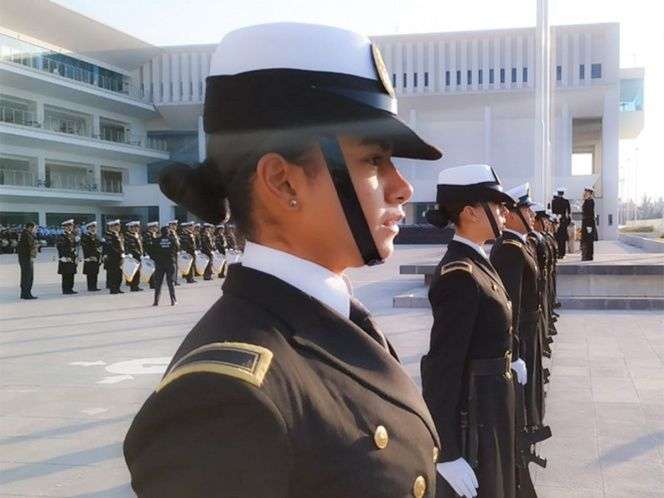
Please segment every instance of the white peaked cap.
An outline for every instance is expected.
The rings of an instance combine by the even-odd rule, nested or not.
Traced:
[[[129,227],[140,225],[140,222],[138,221],[131,221],[126,223],[126,226]]]
[[[106,222],[107,226],[111,225],[115,225],[120,224],[120,220],[118,219],[114,219],[116,220],[110,220]]]
[[[371,41],[367,36],[336,27],[331,26],[284,22],[256,25],[242,28],[228,33],[222,40],[212,55],[209,76],[222,75],[233,75],[246,72],[274,68],[329,72],[353,75],[371,79],[378,79],[370,51]]]
[[[470,164],[461,166],[444,169],[439,173],[438,180],[438,185],[451,185],[466,186],[489,182],[492,183],[500,183],[492,167],[485,164]]]
[[[208,228],[214,228],[214,225],[210,223],[206,223],[208,222],[204,223],[203,222],[203,227]]]
[[[514,187],[511,189],[507,190],[507,194],[513,198],[517,204],[522,205],[532,206],[533,203],[530,197],[530,186],[529,182],[527,182]]]
[[[157,226],[157,227],[159,226],[159,222],[157,221],[151,221],[153,222],[148,222],[147,225],[148,227],[153,226]]]
[[[176,219],[172,219],[174,220],[170,220],[168,223],[169,225],[172,224],[178,224],[178,220]]]
[[[589,185],[584,188],[585,191],[589,191],[594,192],[594,187]]]
[[[193,224],[195,223],[191,221],[188,221],[180,223],[180,226],[184,227],[189,226],[195,225]]]
[[[70,219],[66,220],[62,222],[61,223],[62,226],[70,224],[73,224],[74,222],[74,220],[73,219]]]
[[[558,186],[556,190],[556,194],[562,192],[564,194],[566,190],[566,188],[561,186]]]
[[[97,225],[97,222],[95,221],[93,221],[88,223],[84,226],[88,227],[95,226]]]

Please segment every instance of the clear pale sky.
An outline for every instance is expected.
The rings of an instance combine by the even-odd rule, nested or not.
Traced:
[[[313,22],[335,25],[372,35],[403,33],[472,30],[531,26],[535,24],[536,0],[324,0],[153,0],[54,0],[55,2],[155,45],[163,46],[218,42],[227,31],[243,26],[265,22],[286,21]],[[664,141],[664,28],[661,21],[664,17],[664,4],[656,0],[550,0],[550,19],[552,24],[569,24],[603,22],[621,22],[621,67],[645,66],[645,127],[637,141],[621,141],[621,197],[664,196],[664,159],[659,147]]]

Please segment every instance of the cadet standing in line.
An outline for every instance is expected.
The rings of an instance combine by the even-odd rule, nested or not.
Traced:
[[[571,208],[569,200],[564,198],[565,191],[565,187],[558,187],[556,194],[551,203],[552,212],[560,216],[560,224],[555,233],[555,238],[558,248],[558,258],[563,259],[566,253],[566,246],[568,238],[568,227],[571,222]]]
[[[144,254],[144,250],[143,241],[140,232],[140,221],[132,221],[125,224],[127,231],[125,237],[125,251],[140,263],[141,259]],[[143,289],[139,287],[140,281],[140,268],[136,272],[132,280],[128,282],[131,292],[143,291]]]
[[[56,245],[58,253],[58,272],[62,277],[62,293],[66,295],[71,294],[78,294],[73,290],[74,284],[74,276],[77,271],[77,250],[76,237],[73,232],[74,222],[73,218],[60,223],[64,230],[63,234],[57,239]]]
[[[179,221],[176,219],[172,219],[174,220],[169,221],[168,226],[169,230],[169,234],[177,250],[173,259],[175,267],[174,280],[174,285],[179,287],[178,274],[179,273],[177,259],[177,254],[181,249],[180,238],[178,234],[178,225]]]
[[[214,229],[214,225],[207,222],[203,224],[203,230],[201,236],[201,252],[209,257],[209,262],[204,272],[204,280],[212,280],[212,253],[215,249],[215,244],[213,231]]]
[[[483,248],[486,241],[500,237],[507,205],[512,205],[513,199],[504,192],[493,168],[487,165],[469,165],[445,169],[439,174],[436,200],[438,209],[427,212],[428,221],[441,229],[453,222],[456,232],[435,271],[429,292],[434,321],[431,331],[430,350],[421,360],[422,389],[443,445],[438,471],[441,476],[437,497],[451,498],[456,496],[492,498],[512,498],[516,497],[515,423],[515,394],[511,371],[515,369],[522,376],[526,376],[523,361],[512,361],[513,336],[511,303],[503,284]]]
[[[208,143],[207,160],[194,170],[185,164],[165,171],[160,182],[164,193],[203,220],[217,223],[224,217],[226,196],[238,228],[247,238],[242,264],[231,265],[222,296],[182,343],[165,375],[132,424],[124,447],[134,490],[140,498],[209,497],[211,493],[229,497],[286,498],[433,497],[439,440],[425,403],[384,335],[377,329],[368,311],[350,296],[342,275],[346,268],[377,264],[393,252],[393,241],[412,189],[392,163],[391,156],[438,160],[441,152],[425,143],[397,117],[395,96],[380,54],[367,37],[337,28],[280,22],[242,29],[227,34],[212,56],[204,113]]]
[[[543,426],[539,411],[544,394],[543,386],[542,347],[542,329],[543,324],[540,292],[545,291],[540,286],[540,269],[526,237],[532,230],[534,214],[531,209],[530,186],[526,183],[506,192],[515,199],[515,205],[509,209],[502,235],[493,244],[490,258],[506,288],[513,307],[513,359],[519,357],[521,370],[516,369],[519,386],[516,386],[517,400],[516,411],[517,427],[516,442],[518,471],[517,476],[517,496],[522,498],[536,496],[530,475],[528,466],[531,461],[545,467],[546,461],[535,456],[532,450],[534,445],[551,437],[549,428]]]
[[[180,240],[181,250],[189,254],[193,259],[190,270],[186,277],[186,283],[193,283],[196,281],[194,277],[196,272],[195,265],[195,258],[198,247],[196,243],[196,237],[194,233],[194,223],[190,221],[180,223],[181,231],[179,238]]]
[[[166,226],[161,228],[161,236],[155,239],[152,245],[151,256],[155,263],[155,274],[154,299],[153,306],[158,306],[163,282],[165,275],[169,292],[171,302],[171,306],[175,306],[177,302],[174,287],[173,276],[176,270],[177,247],[168,227]]]
[[[584,189],[584,199],[582,207],[581,245],[582,255],[582,261],[590,261],[594,259],[594,242],[598,240],[595,216],[593,195],[594,191],[593,187],[589,186]]]
[[[28,300],[33,299],[37,299],[37,297],[32,295],[32,288],[34,280],[34,260],[37,255],[37,244],[35,240],[36,227],[34,223],[28,222],[25,226],[20,235],[17,246],[18,259],[20,268],[20,283],[21,291],[20,298]]]
[[[160,236],[160,230],[158,221],[147,222],[147,229],[144,234],[143,238],[145,253],[154,261],[153,247],[156,242]],[[154,283],[155,277],[155,273],[153,273],[149,280],[149,288],[154,290],[155,286]]]
[[[120,219],[107,221],[107,230],[105,234],[104,245],[104,253],[105,257],[104,262],[107,273],[108,286],[110,290],[110,294],[120,294],[125,293],[120,289],[123,277],[122,270],[122,261],[125,256],[125,251],[124,238],[120,230]]]
[[[84,263],[83,268],[83,272],[86,276],[87,284],[87,290],[93,292],[101,290],[97,287],[98,279],[98,275],[102,258],[103,242],[96,236],[97,222],[93,221],[85,225],[87,232],[81,236],[81,246],[83,253]]]
[[[228,263],[227,258],[227,243],[225,233],[225,228],[224,224],[216,224],[216,229],[215,246],[218,252],[224,256],[224,262],[222,267],[218,275],[219,278],[222,279],[226,277]]]

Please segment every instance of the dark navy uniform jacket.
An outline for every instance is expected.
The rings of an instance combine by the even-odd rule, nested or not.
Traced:
[[[181,345],[159,386],[142,407],[125,438],[124,452],[136,494],[143,498],[207,498],[211,496],[270,498],[378,498],[433,497],[435,492],[435,462],[440,446],[434,425],[418,389],[398,361],[393,349],[385,346],[368,313],[357,301],[352,302],[350,320],[279,279],[239,264],[231,266],[223,288],[224,295],[197,324]]]

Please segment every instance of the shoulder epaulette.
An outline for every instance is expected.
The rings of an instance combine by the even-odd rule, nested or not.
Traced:
[[[440,276],[442,276],[453,271],[459,270],[469,272],[467,273],[472,273],[473,269],[471,264],[467,262],[463,261],[454,261],[443,266],[440,271]]]
[[[237,378],[255,386],[260,387],[270,366],[273,356],[273,352],[264,347],[251,344],[234,342],[218,342],[205,345],[195,349],[183,356],[175,363],[164,377],[156,389],[156,393],[172,382],[184,376],[196,373],[210,373]]]
[[[510,244],[519,247],[519,248],[523,247],[523,243],[519,241],[512,239],[503,239],[503,244]]]

